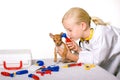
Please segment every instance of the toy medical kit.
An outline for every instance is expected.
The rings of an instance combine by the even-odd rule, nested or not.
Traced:
[[[31,65],[32,55],[31,56],[31,51],[26,49],[21,49],[17,50],[0,50],[0,68],[3,68],[7,70],[16,70],[28,67]]]
[[[40,80],[38,76],[34,74],[29,74],[28,76],[29,78],[33,78],[35,80]]]
[[[60,36],[63,37],[66,39],[66,42],[71,42],[71,40],[67,37],[66,33],[64,33]]]
[[[68,64],[64,66],[62,67],[65,68],[77,66],[82,66],[82,63],[70,63],[72,64]]]

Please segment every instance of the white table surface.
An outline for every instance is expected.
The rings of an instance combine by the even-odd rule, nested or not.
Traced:
[[[8,77],[2,76],[0,73],[0,80],[33,80],[35,79],[29,78],[28,79],[28,75],[31,73],[36,74],[38,76],[39,76],[40,80],[118,80],[117,78],[105,70],[98,66],[96,66],[90,70],[86,70],[84,69],[84,65],[82,66],[78,66],[66,68],[61,67],[65,65],[66,64],[60,63],[57,64],[53,62],[53,59],[46,59],[44,60],[43,60],[45,64],[45,66],[55,65],[59,65],[60,67],[59,72],[52,72],[50,76],[50,74],[45,74],[44,76],[40,76],[40,74],[37,74],[35,72],[29,71],[29,72],[28,74],[20,75],[16,75],[15,77],[11,78],[12,77]],[[14,71],[10,71],[2,69],[0,69],[0,72],[5,71],[12,72],[16,72]]]

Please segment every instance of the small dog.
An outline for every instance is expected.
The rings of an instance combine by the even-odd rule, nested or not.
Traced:
[[[62,60],[60,60],[64,63],[73,62],[71,60],[67,59],[66,58],[67,53],[68,51],[68,47],[67,49],[66,45],[62,40],[62,33],[63,35],[62,31],[60,34],[56,34],[54,35],[51,33],[49,33],[49,35],[53,40],[55,44],[56,48],[55,46],[54,53],[54,62],[57,62],[57,47],[60,47],[64,49],[64,51],[61,57],[62,57]]]

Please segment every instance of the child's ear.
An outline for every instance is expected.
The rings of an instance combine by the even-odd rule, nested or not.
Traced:
[[[87,26],[85,22],[81,22],[81,26],[83,31],[85,31],[87,28]]]
[[[53,38],[53,34],[51,33],[49,33],[49,35],[52,39]]]

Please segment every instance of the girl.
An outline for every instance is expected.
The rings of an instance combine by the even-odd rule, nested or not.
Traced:
[[[73,42],[68,42],[66,43],[68,48],[78,53],[79,55],[79,56],[72,53],[73,52],[68,51],[67,58],[72,60],[75,61],[83,63],[98,64],[98,65],[102,64],[106,64],[106,63],[111,57],[115,55],[120,54],[120,30],[119,30],[116,28],[111,26],[106,23],[104,23],[101,19],[94,17],[95,18],[91,18],[87,12],[83,9],[82,8],[74,7],[67,11],[63,17],[62,21],[64,28],[65,28],[68,35],[72,41]],[[60,55],[61,55],[63,50],[60,47],[58,52],[59,54]],[[75,42],[78,40],[80,40],[80,46]],[[91,26],[91,22],[93,21],[95,25],[96,26]]]

